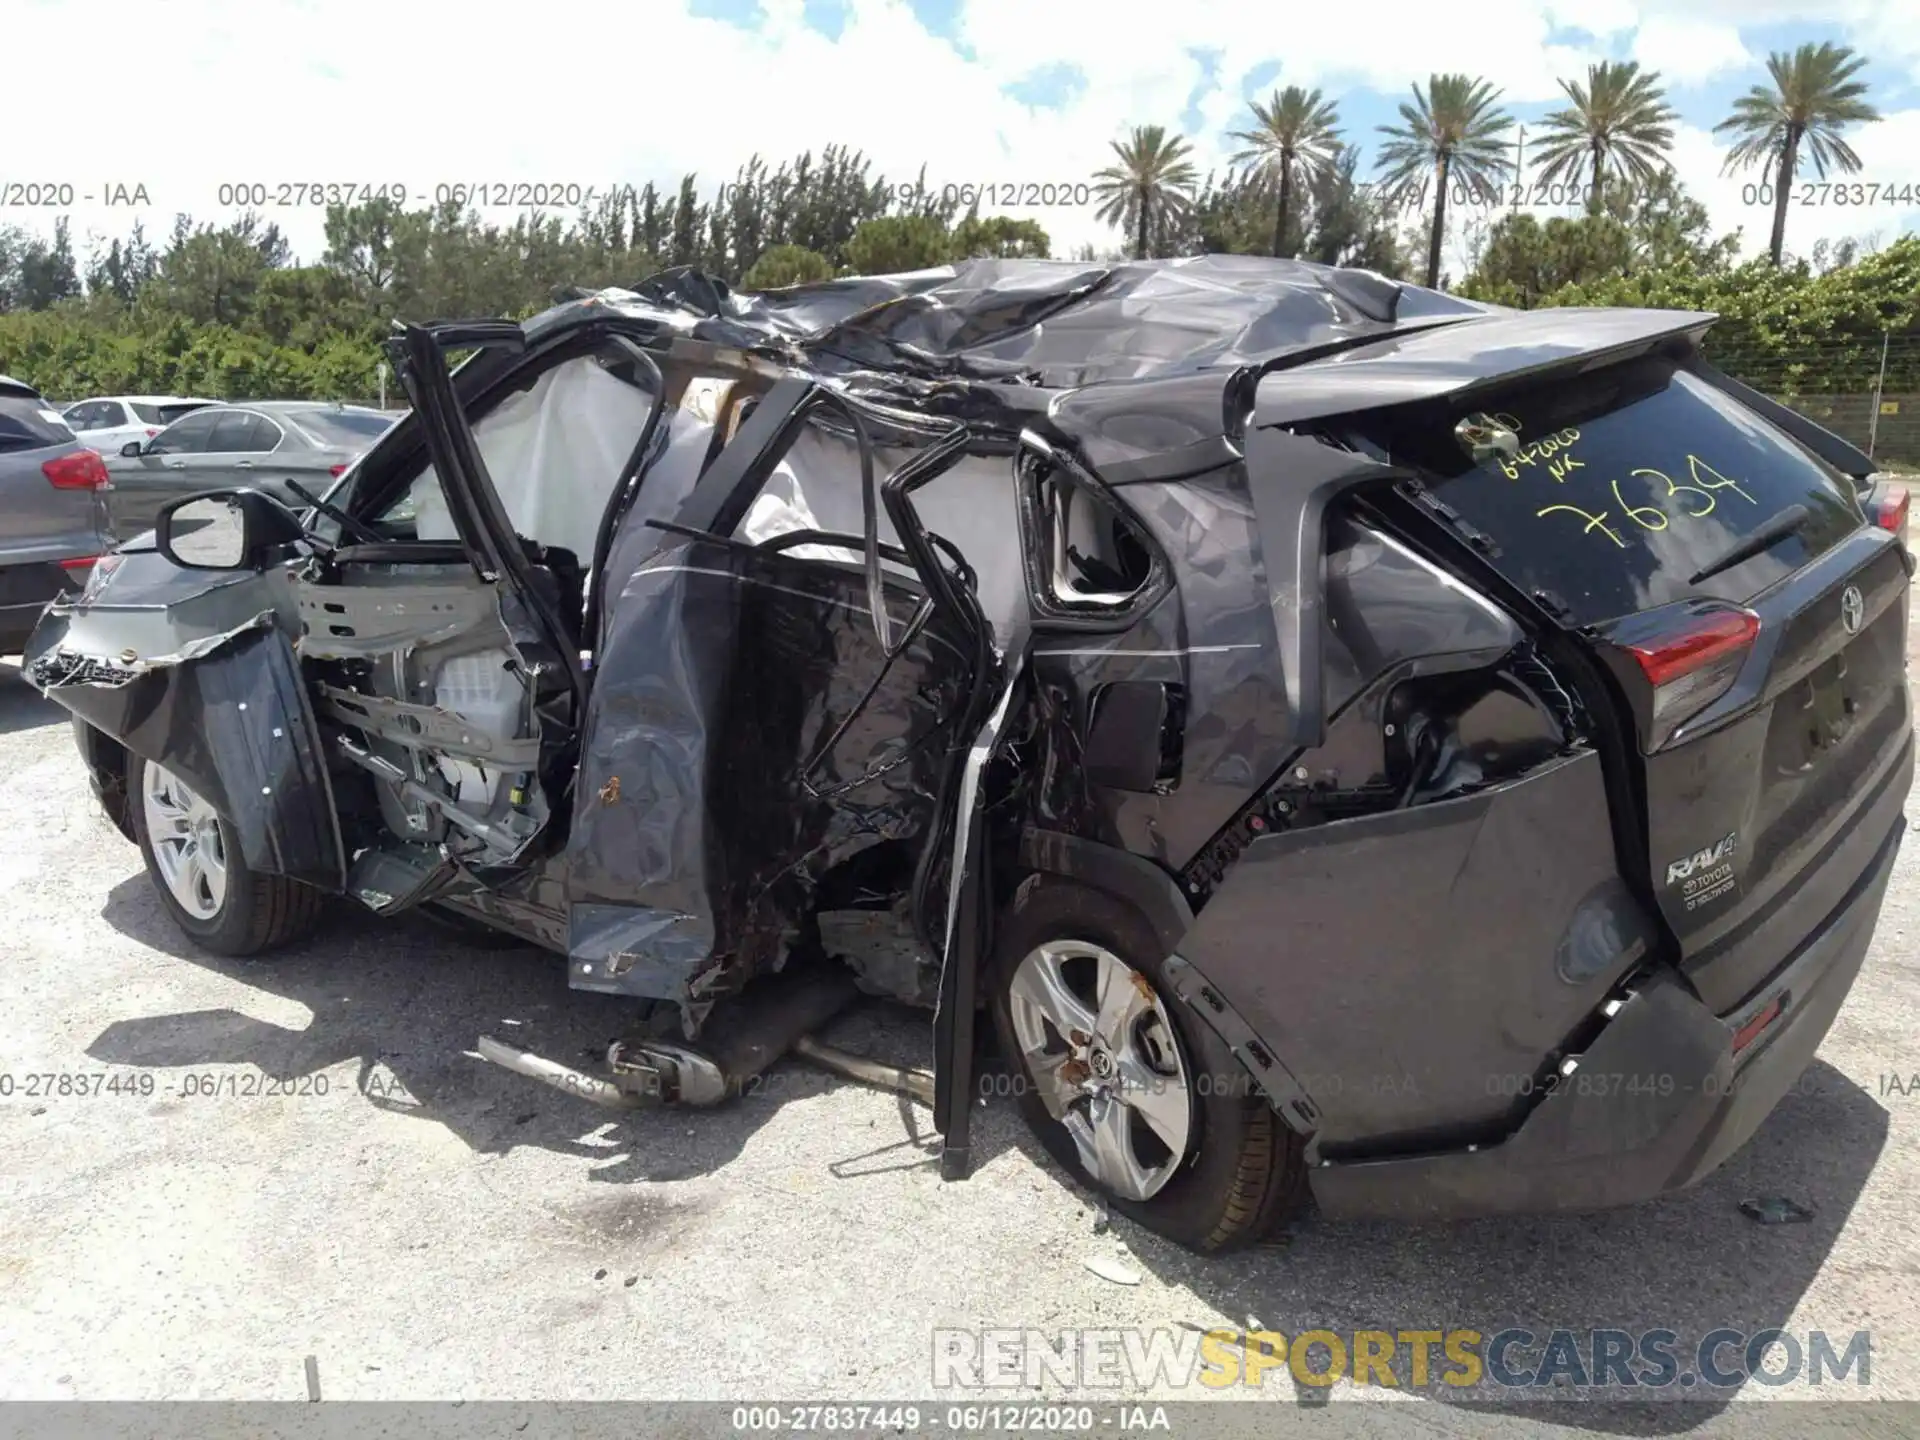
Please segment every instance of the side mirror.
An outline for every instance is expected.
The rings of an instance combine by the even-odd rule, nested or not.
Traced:
[[[293,513],[272,497],[253,490],[233,489],[187,497],[163,507],[157,515],[156,549],[171,562],[185,569],[234,570],[256,568],[265,552],[299,539],[306,533]]]
[[[135,458],[143,454],[144,442],[137,440],[124,442],[119,452],[122,457]]]

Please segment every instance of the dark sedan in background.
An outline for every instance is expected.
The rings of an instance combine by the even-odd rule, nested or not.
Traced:
[[[107,461],[113,485],[109,496],[115,528],[124,537],[150,530],[160,509],[170,500],[205,490],[242,486],[264,490],[301,509],[305,504],[287,482],[318,496],[396,420],[396,414],[372,408],[312,401],[252,401],[210,406],[189,413],[144,442],[129,442]]]

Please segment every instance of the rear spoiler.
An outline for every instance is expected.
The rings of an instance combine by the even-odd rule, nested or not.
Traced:
[[[1696,365],[1701,377],[1725,393],[1736,399],[1791,436],[1841,472],[1857,480],[1877,472],[1879,467],[1869,456],[1838,435],[1702,360]]]
[[[1521,381],[1599,369],[1666,347],[1696,350],[1716,317],[1712,313],[1639,309],[1565,308],[1464,318],[1369,338],[1338,353],[1266,367],[1259,378],[1250,424],[1254,428],[1291,426],[1342,415],[1438,400],[1459,401]]]

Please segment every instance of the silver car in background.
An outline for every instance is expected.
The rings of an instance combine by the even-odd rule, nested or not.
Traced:
[[[132,536],[151,528],[160,509],[169,501],[203,491],[239,486],[260,489],[299,509],[308,504],[298,491],[317,497],[395,421],[394,414],[368,407],[313,401],[252,401],[213,405],[194,410],[149,439],[129,442],[108,459],[114,525],[121,535]]]
[[[109,476],[100,454],[85,445],[34,387],[0,374],[0,654],[17,654],[51,598],[81,588],[95,560],[113,545],[106,494]]]

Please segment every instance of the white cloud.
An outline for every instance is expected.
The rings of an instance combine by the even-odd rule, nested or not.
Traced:
[[[1888,241],[1920,224],[1920,108],[1886,114],[1879,124],[1862,128],[1852,142],[1863,163],[1859,175],[1850,178],[1831,173],[1824,188],[1808,165],[1801,165],[1789,203],[1785,240],[1787,251],[1805,256],[1821,238],[1832,241],[1851,236]],[[1771,176],[1758,169],[1721,176],[1724,146],[1705,129],[1684,125],[1677,130],[1673,161],[1685,187],[1708,207],[1717,231],[1742,230],[1745,253],[1758,254],[1769,244],[1773,219]],[[1864,208],[1856,199],[1872,199]]]
[[[1701,83],[1728,71],[1746,68],[1754,59],[1742,42],[1735,25],[1698,18],[1659,14],[1648,16],[1634,35],[1631,54],[1645,69],[1659,72],[1668,84]]]
[[[1675,80],[1721,70],[1737,60],[1738,26],[1800,18],[1842,38],[1878,37],[1874,75],[1920,66],[1920,0],[1669,0],[1656,11],[1650,0],[1486,0],[1471,14],[1427,0],[1380,0],[1357,34],[1352,9],[1327,5],[1284,17],[1241,0],[1189,0],[1139,11],[1104,0],[966,0],[957,29],[973,60],[923,28],[903,0],[852,0],[837,42],[805,27],[800,0],[761,0],[768,20],[758,31],[686,14],[685,0],[547,0],[530,13],[375,0],[178,0],[163,26],[127,0],[17,6],[7,20],[10,54],[63,56],[80,34],[140,33],[137,70],[78,93],[68,64],[10,70],[7,110],[33,164],[6,163],[0,180],[55,180],[97,197],[108,183],[145,184],[149,236],[163,235],[176,211],[227,219],[219,187],[236,182],[297,183],[405,184],[417,201],[439,184],[518,180],[592,186],[654,181],[670,188],[689,170],[711,188],[754,151],[775,161],[833,142],[862,145],[880,170],[904,182],[924,166],[933,183],[1078,182],[1109,160],[1108,143],[1135,122],[1177,123],[1205,73],[1192,48],[1222,51],[1215,86],[1201,97],[1200,169],[1222,165],[1235,144],[1222,133],[1243,121],[1242,80],[1259,65],[1283,61],[1279,84],[1320,85],[1335,97],[1372,87],[1395,101],[1433,70],[1462,69],[1488,78],[1516,105],[1559,99],[1556,79],[1631,45]],[[1060,110],[1028,108],[1003,93],[1007,83],[1062,60],[1079,68],[1087,82]],[[1903,118],[1861,134],[1870,169],[1910,171],[1920,134]],[[1060,248],[1117,241],[1087,207],[1031,210]],[[306,257],[322,245],[320,208],[266,208]],[[1688,183],[1716,186],[1717,151],[1691,130],[1679,159]],[[1828,207],[1794,212],[1788,238],[1843,232],[1859,218]],[[74,206],[73,230],[124,234],[134,214],[96,204]],[[1713,190],[1716,216],[1765,239],[1764,219],[1737,205],[1738,181]],[[1600,37],[1597,49],[1547,44],[1562,25]],[[47,226],[50,211],[12,210],[0,222]]]

